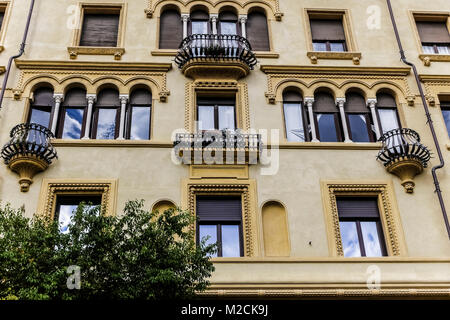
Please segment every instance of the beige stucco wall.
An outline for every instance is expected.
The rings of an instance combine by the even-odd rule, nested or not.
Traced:
[[[367,262],[331,258],[320,181],[388,181],[393,187],[394,197],[390,203],[397,208],[401,224],[400,233],[406,247],[399,262],[393,258],[377,259],[371,262],[381,267],[384,279],[391,284],[397,283],[400,288],[439,287],[450,290],[450,244],[434,187],[430,168],[439,163],[412,73],[407,79],[411,91],[416,97],[414,107],[401,102],[399,108],[403,118],[403,125],[419,132],[423,143],[434,152],[429,169],[415,179],[416,187],[413,194],[406,194],[398,178],[387,173],[383,166],[375,160],[378,148],[370,146],[346,150],[338,147],[306,148],[301,146],[289,149],[281,147],[279,172],[275,175],[260,175],[261,165],[250,166],[249,178],[256,181],[256,215],[257,245],[260,249],[255,261],[242,263],[246,258],[217,263],[212,281],[216,288],[232,289],[241,284],[251,284],[253,289],[262,284],[282,286],[308,284],[318,287],[344,288],[348,284],[364,287]],[[181,205],[182,193],[181,180],[189,178],[189,166],[172,164],[170,156],[171,133],[175,130],[184,127],[185,105],[185,84],[190,81],[174,65],[167,75],[167,87],[170,92],[167,102],[161,102],[154,95],[152,143],[135,146],[128,144],[113,144],[109,146],[88,146],[83,143],[56,145],[59,158],[48,170],[35,176],[29,192],[20,193],[17,175],[2,164],[0,168],[0,200],[16,207],[25,205],[28,217],[37,211],[43,179],[117,179],[118,186],[116,202],[119,214],[127,200],[144,198],[148,207],[160,199],[168,199]],[[314,66],[306,54],[305,9],[346,9],[350,15],[353,36],[358,50],[362,55],[360,67],[376,67],[381,68],[406,67],[400,61],[395,37],[384,0],[370,1],[370,5],[379,6],[381,17],[379,29],[369,30],[366,26],[368,1],[350,0],[280,0],[280,11],[284,13],[282,21],[270,20],[272,51],[279,54],[279,58],[259,59],[260,65]],[[58,1],[42,0],[36,2],[27,43],[26,52],[20,59],[33,60],[70,61],[67,47],[72,45],[73,31],[66,27],[69,6],[79,4],[73,0]],[[158,17],[148,18],[144,12],[147,7],[146,1],[116,0],[98,0],[97,3],[126,3],[126,24],[124,36],[125,53],[120,62],[138,62],[171,63],[174,57],[151,55],[151,51],[156,50]],[[449,0],[394,0],[393,5],[402,40],[408,59],[417,65],[420,74],[437,75],[450,75],[450,62],[432,62],[430,67],[425,67],[420,59],[409,10],[450,12]],[[268,200],[280,201],[286,207],[291,254],[281,262],[264,263],[261,218],[261,207]],[[267,75],[257,67],[240,82],[247,82],[251,129],[279,129],[281,137],[284,133],[281,103],[269,104],[264,94],[268,85]],[[0,115],[0,144],[7,143],[10,129],[23,121],[27,105],[25,97],[13,101],[11,89],[16,88],[21,72],[13,66]],[[12,0],[4,44],[5,49],[0,55],[0,66],[6,66],[9,57],[17,52],[24,28],[28,7],[22,0]],[[438,174],[447,209],[450,210],[450,142],[438,104],[430,109],[446,165]],[[319,59],[318,66],[354,67],[352,60],[329,60]],[[80,55],[76,61],[101,61],[114,62],[114,56]],[[450,94],[450,83],[441,87],[442,93]],[[414,271],[404,273],[408,268]]]

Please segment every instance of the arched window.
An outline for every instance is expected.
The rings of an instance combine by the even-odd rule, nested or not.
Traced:
[[[263,13],[258,11],[254,11],[249,13],[247,18],[246,31],[246,35],[247,39],[250,43],[254,51],[270,51],[269,35],[266,15]]]
[[[58,132],[57,137],[64,139],[80,139],[83,133],[86,120],[86,111],[87,107],[86,90],[79,88],[73,88],[66,93],[65,98],[61,106],[58,124]]]
[[[93,115],[93,119],[91,135],[91,139],[114,139],[118,137],[119,128],[120,104],[119,97],[119,93],[116,89],[108,88],[102,90],[98,95]]]
[[[133,91],[130,97],[130,104],[128,112],[128,123],[127,138],[133,140],[146,140],[150,139],[151,133],[151,109],[152,99],[151,92],[146,89],[138,89]]]
[[[238,23],[238,18],[236,14],[230,11],[224,11],[219,14],[219,26],[218,30],[219,34],[226,35],[240,35],[240,30]]]
[[[34,98],[31,104],[28,123],[34,123],[39,124],[46,127],[50,129],[50,125],[52,120],[52,115],[54,106],[53,89],[46,87],[42,87],[34,90]]]
[[[181,17],[180,13],[174,9],[169,9],[164,11],[161,15],[160,20],[159,49],[177,49],[179,46],[182,40],[183,33]]]
[[[375,140],[374,133],[372,129],[372,125],[370,113],[370,109],[367,107],[366,102],[364,98],[361,94],[355,92],[351,92],[346,94],[345,109],[349,133],[350,139],[354,142],[374,142]]]
[[[339,111],[336,105],[335,101],[333,97],[330,93],[324,91],[320,91],[315,93],[314,98],[313,110],[314,114],[314,119],[316,128],[317,138],[322,142],[341,142],[342,138],[341,127],[339,117]]]
[[[190,14],[189,33],[190,34],[208,34],[210,30],[209,19],[209,14],[206,12],[202,10],[195,10]]]
[[[400,128],[400,122],[398,116],[397,107],[395,99],[391,94],[387,93],[377,93],[377,112],[379,120],[380,132],[383,134],[391,130]]]
[[[285,124],[286,134],[287,141],[304,142],[308,140],[306,116],[302,101],[303,101],[301,94],[293,88],[289,88],[283,92],[283,107]]]

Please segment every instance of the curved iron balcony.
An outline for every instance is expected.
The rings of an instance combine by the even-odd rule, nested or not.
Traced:
[[[423,169],[427,167],[428,163],[431,158],[431,153],[429,149],[421,143],[419,134],[414,130],[406,128],[396,129],[387,132],[379,139],[383,144],[382,148],[379,152],[377,159],[383,163],[387,170],[387,171],[396,175],[403,181],[401,182],[407,193],[412,193],[415,185],[413,180],[416,175],[421,173]]]
[[[210,154],[214,159],[220,161],[218,157],[222,159],[233,160],[239,159],[244,162],[252,164],[256,163],[262,150],[261,134],[247,134],[243,133],[238,130],[215,130],[213,131],[203,131],[196,133],[178,133],[175,137],[174,146],[176,155],[181,158],[185,164],[190,164],[193,158],[196,164],[199,160],[202,164]],[[205,155],[205,152],[210,152],[209,155]]]
[[[58,157],[56,151],[49,140],[54,137],[53,133],[44,126],[34,123],[24,123],[16,126],[11,130],[10,134],[11,140],[1,149],[1,156],[4,160],[5,164],[13,171],[18,173],[20,177],[19,182],[22,192],[27,192],[32,181],[33,176],[38,172],[46,170],[53,160]]]
[[[222,60],[235,61],[239,61],[244,63],[252,70],[256,64],[257,60],[253,52],[250,44],[246,38],[236,35],[225,35],[203,34],[194,34],[185,38],[180,45],[178,52],[175,58],[175,62],[181,70],[188,62],[195,60],[198,61],[211,59],[217,61]]]

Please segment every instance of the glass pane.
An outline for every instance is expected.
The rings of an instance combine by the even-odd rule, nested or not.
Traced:
[[[114,139],[115,137],[116,123],[116,119],[117,109],[98,109],[98,119],[97,128],[96,139]]]
[[[348,114],[349,124],[349,125],[351,132],[352,141],[355,142],[370,142],[370,140],[366,122],[366,118],[365,115],[357,114]]]
[[[338,52],[342,52],[346,51],[344,49],[344,44],[342,43],[330,43],[331,51]]]
[[[377,110],[380,118],[380,122],[383,132],[382,131],[383,134],[391,130],[398,129],[399,127],[396,110],[394,109],[389,109],[381,108]]]
[[[235,22],[225,22],[221,21],[220,24],[220,28],[221,34],[226,35],[237,35],[237,27]]]
[[[30,122],[30,123],[34,123],[39,124],[48,128],[49,128],[50,120],[50,115],[51,115],[50,111],[45,111],[37,109],[32,109],[31,113]]]
[[[424,45],[423,46],[423,52],[426,53],[433,54],[435,53],[434,46]]]
[[[199,225],[199,238],[201,242],[204,238],[209,236],[209,238],[206,242],[207,245],[217,243],[217,225]],[[217,252],[210,255],[212,257],[217,257]]]
[[[239,225],[222,225],[222,257],[240,257],[240,248]]]
[[[284,103],[284,110],[286,126],[287,139],[288,141],[305,142],[305,135],[302,114],[302,105],[299,103]]]
[[[198,129],[201,130],[213,130],[215,129],[214,120],[214,107],[212,106],[199,106],[198,109]]]
[[[62,139],[81,139],[81,133],[84,111],[84,109],[66,109],[64,116],[64,125],[62,135]]]
[[[130,140],[148,140],[150,137],[150,115],[151,107],[132,107],[131,127],[130,130]]]
[[[359,243],[357,231],[356,224],[355,222],[350,222],[340,221],[341,240],[342,242],[345,257],[361,257],[361,253]]]
[[[228,129],[234,130],[235,128],[235,107],[233,106],[219,106],[219,130]]]
[[[337,142],[338,140],[335,124],[335,115],[333,114],[317,114],[318,129],[321,143],[322,142]]]
[[[380,244],[379,236],[377,228],[377,222],[370,221],[372,222],[360,222],[363,238],[366,255],[368,257],[378,257],[383,256]]]
[[[442,110],[443,117],[446,125],[449,137],[450,137],[450,110]]]
[[[437,46],[439,54],[450,54],[450,47],[445,45],[443,46]]]
[[[208,34],[208,22],[206,21],[193,21],[191,22],[192,30],[192,34]]]
[[[326,47],[326,43],[317,42],[313,42],[313,47],[314,51],[327,51]]]
[[[69,225],[73,216],[74,216],[76,210],[80,202],[78,202],[74,204],[63,204],[59,205],[59,210],[60,211],[55,214],[59,217],[58,218],[59,229],[61,233],[68,233],[69,231]],[[85,210],[90,210],[96,206],[95,204],[91,205],[87,205],[85,206]]]

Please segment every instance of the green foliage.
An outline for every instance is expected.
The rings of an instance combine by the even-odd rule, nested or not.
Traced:
[[[0,299],[150,299],[154,300],[191,298],[196,292],[204,291],[209,284],[208,280],[214,268],[208,256],[216,250],[216,245],[207,245],[204,241],[197,246],[193,229],[195,218],[189,212],[178,209],[169,209],[162,213],[144,211],[144,201],[128,201],[122,215],[113,217],[100,214],[100,208],[80,205],[75,212],[66,234],[60,233],[56,222],[37,217],[30,219],[23,217],[23,210],[14,210],[8,205],[0,208]],[[69,266],[78,266],[80,270],[81,289],[68,289],[67,284],[70,274],[66,273]]]

